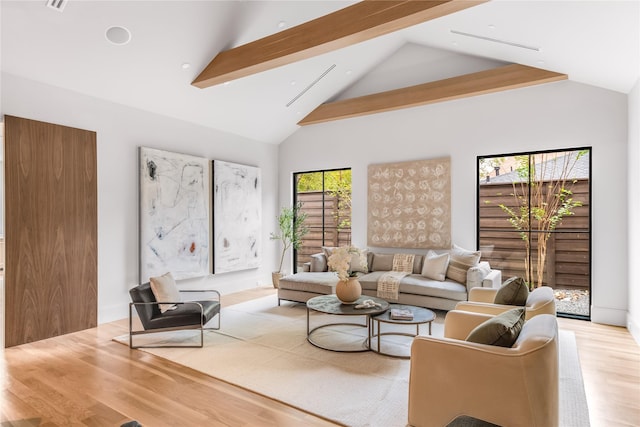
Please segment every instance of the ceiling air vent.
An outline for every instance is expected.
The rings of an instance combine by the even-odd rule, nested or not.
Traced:
[[[323,78],[332,70],[336,67],[336,64],[333,64],[318,77],[299,93],[286,104],[286,107],[289,107],[303,95],[315,85]]]
[[[68,0],[47,0],[47,4],[46,2],[47,7],[55,10],[61,12],[63,11],[65,7],[68,2]]]

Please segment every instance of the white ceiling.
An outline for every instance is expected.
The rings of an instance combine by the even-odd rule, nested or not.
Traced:
[[[122,1],[69,0],[63,12],[47,9],[44,0],[1,1],[1,67],[3,71],[107,100],[229,132],[259,141],[277,144],[298,130],[297,122],[321,103],[426,82],[494,67],[506,63],[518,63],[568,74],[570,80],[628,94],[640,75],[640,0],[614,1],[533,1],[523,0],[493,1],[401,31],[310,59],[206,89],[195,88],[189,84],[219,51],[234,47],[279,31],[281,22],[288,28],[350,5],[350,1]],[[119,46],[108,43],[105,30],[114,25],[127,27],[133,36],[129,44]],[[539,48],[539,51],[453,34],[452,30]],[[335,68],[288,107],[288,103],[335,63]],[[190,68],[182,69],[183,62],[191,64]]]

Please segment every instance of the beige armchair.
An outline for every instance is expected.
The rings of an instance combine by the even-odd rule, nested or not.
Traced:
[[[408,417],[409,425],[417,427],[444,427],[460,416],[468,416],[502,426],[530,426],[551,427],[558,426],[558,351],[557,324],[555,316],[545,314],[536,316],[525,323],[521,332],[513,347],[507,348],[463,341],[475,326],[492,317],[486,314],[454,311],[448,313],[445,320],[445,337],[418,336],[414,339],[411,351]]]
[[[494,304],[493,302],[498,289],[492,288],[473,287],[469,292],[468,301],[462,301],[456,304],[455,310],[496,315],[514,308],[517,306]],[[542,286],[531,291],[528,296],[525,306],[526,312],[525,317],[527,321],[538,314],[551,314],[555,316],[556,312],[555,301],[555,297],[552,288],[546,286]]]

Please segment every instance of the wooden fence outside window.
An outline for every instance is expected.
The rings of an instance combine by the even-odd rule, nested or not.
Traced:
[[[581,179],[572,186],[573,198],[581,202],[582,206],[574,208],[574,215],[564,217],[561,223],[552,234],[547,244],[547,253],[544,277],[544,284],[555,289],[590,289],[590,261],[589,180]],[[500,203],[515,209],[512,184],[481,184],[480,189],[479,216],[479,242],[483,260],[489,261],[492,267],[501,270],[503,279],[513,276],[524,276],[525,245],[519,233],[509,223],[507,214],[499,207]],[[531,265],[535,265],[537,251],[535,223],[531,226],[531,252],[533,259]]]

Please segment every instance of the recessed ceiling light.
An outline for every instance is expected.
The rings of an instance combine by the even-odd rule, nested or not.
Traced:
[[[287,25],[285,21],[280,21],[278,24],[278,28],[282,29],[283,28],[287,26],[285,25]]]
[[[290,83],[291,86],[295,86],[296,85],[296,81],[294,80],[293,79]]]
[[[191,64],[189,63],[183,63],[181,66],[182,69],[186,69],[185,70],[190,68]]]
[[[488,28],[492,30],[495,30],[496,28],[496,26],[492,24],[488,25]]]
[[[112,26],[106,30],[105,35],[108,41],[116,45],[124,45],[128,43],[131,39],[131,33],[127,28],[119,26]]]
[[[346,71],[345,74],[348,75],[352,74],[352,69],[351,71],[350,69]]]

